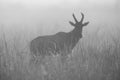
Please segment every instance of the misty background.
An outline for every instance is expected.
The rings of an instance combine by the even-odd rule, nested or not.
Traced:
[[[120,75],[119,77],[120,71],[120,0],[0,0],[0,80],[120,80]],[[72,53],[70,53],[66,59],[67,59],[63,65],[62,60],[60,55],[56,56],[48,56],[43,59],[44,64],[40,63],[41,64],[35,64],[31,65],[32,63],[32,55],[29,51],[29,47],[30,41],[34,39],[39,36],[46,35],[52,35],[58,32],[67,32],[71,31],[74,27],[69,24],[69,20],[74,22],[72,15],[74,13],[78,21],[81,19],[81,11],[84,15],[84,22],[90,22],[87,26],[83,28],[82,36],[83,36],[74,48]]]
[[[5,27],[4,28],[5,32],[7,32],[9,35],[15,32],[17,32],[24,31],[26,35],[27,33],[31,35],[32,34],[36,34],[36,32],[40,34],[39,35],[46,35],[53,34],[60,31],[69,31],[74,28],[68,23],[69,20],[73,21],[73,19],[72,15],[74,12],[76,16],[79,20],[81,17],[80,11],[81,12],[83,12],[85,16],[85,21],[89,21],[91,23],[85,28],[84,28],[86,32],[92,31],[98,27],[113,27],[118,24],[119,24],[120,18],[120,1],[118,0],[38,0],[0,0],[0,25]],[[38,34],[36,35],[38,36]]]

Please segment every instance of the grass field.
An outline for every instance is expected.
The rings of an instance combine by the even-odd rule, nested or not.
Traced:
[[[54,56],[56,57],[49,56],[44,59],[45,64],[39,64],[41,63],[35,64],[30,64],[31,62],[31,56],[29,50],[29,42],[31,38],[30,36],[27,36],[23,33],[17,33],[11,38],[6,37],[9,36],[1,27],[1,31],[0,36],[1,34],[0,41],[0,80],[120,80],[120,30],[119,26],[115,25],[117,26],[111,29],[105,29],[104,31],[100,30],[99,32],[94,32],[82,38],[79,42],[74,49],[72,54],[69,56],[64,64],[62,64],[60,56]],[[110,31],[105,31],[108,30]]]

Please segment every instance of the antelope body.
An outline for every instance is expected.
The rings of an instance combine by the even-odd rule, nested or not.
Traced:
[[[71,52],[76,45],[80,39],[81,37],[82,39],[82,30],[83,26],[89,25],[87,24],[90,22],[87,22],[83,23],[84,16],[83,13],[81,13],[82,17],[80,21],[78,21],[74,15],[73,13],[73,17],[75,21],[75,23],[74,23],[70,21],[69,22],[73,27],[74,25],[74,29],[72,31],[68,32],[59,32],[53,35],[41,36],[38,37],[34,39],[30,42],[30,50],[32,54],[33,55],[37,57],[38,56],[46,57],[44,56],[49,55],[47,56],[52,55],[58,55],[56,54],[66,55],[70,53],[71,53]]]

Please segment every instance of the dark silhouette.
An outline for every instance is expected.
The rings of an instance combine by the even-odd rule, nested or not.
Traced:
[[[67,33],[68,32],[59,32],[53,35],[41,36],[38,37],[32,40],[30,44],[30,50],[33,56],[36,56],[34,57],[40,56],[44,57],[48,55],[48,56],[52,55],[56,55],[59,54],[63,56],[67,56],[66,55],[71,53],[73,48],[75,47],[78,42],[81,37],[82,39],[82,29],[83,27],[88,25],[89,22],[87,22],[83,23],[84,15],[85,14],[81,13],[82,17],[80,21],[77,20],[74,14],[73,13],[73,17],[75,21],[75,23],[74,23],[70,21],[69,22],[73,27],[74,25],[74,29],[71,31]]]

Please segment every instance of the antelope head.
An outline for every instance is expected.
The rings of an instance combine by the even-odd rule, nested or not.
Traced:
[[[82,17],[80,21],[77,20],[73,12],[73,15],[72,15],[75,21],[75,23],[70,21],[69,22],[71,25],[75,27],[75,29],[82,31],[82,29],[83,27],[88,25],[90,23],[88,22],[84,22],[83,24],[84,15],[85,14],[81,13]]]

